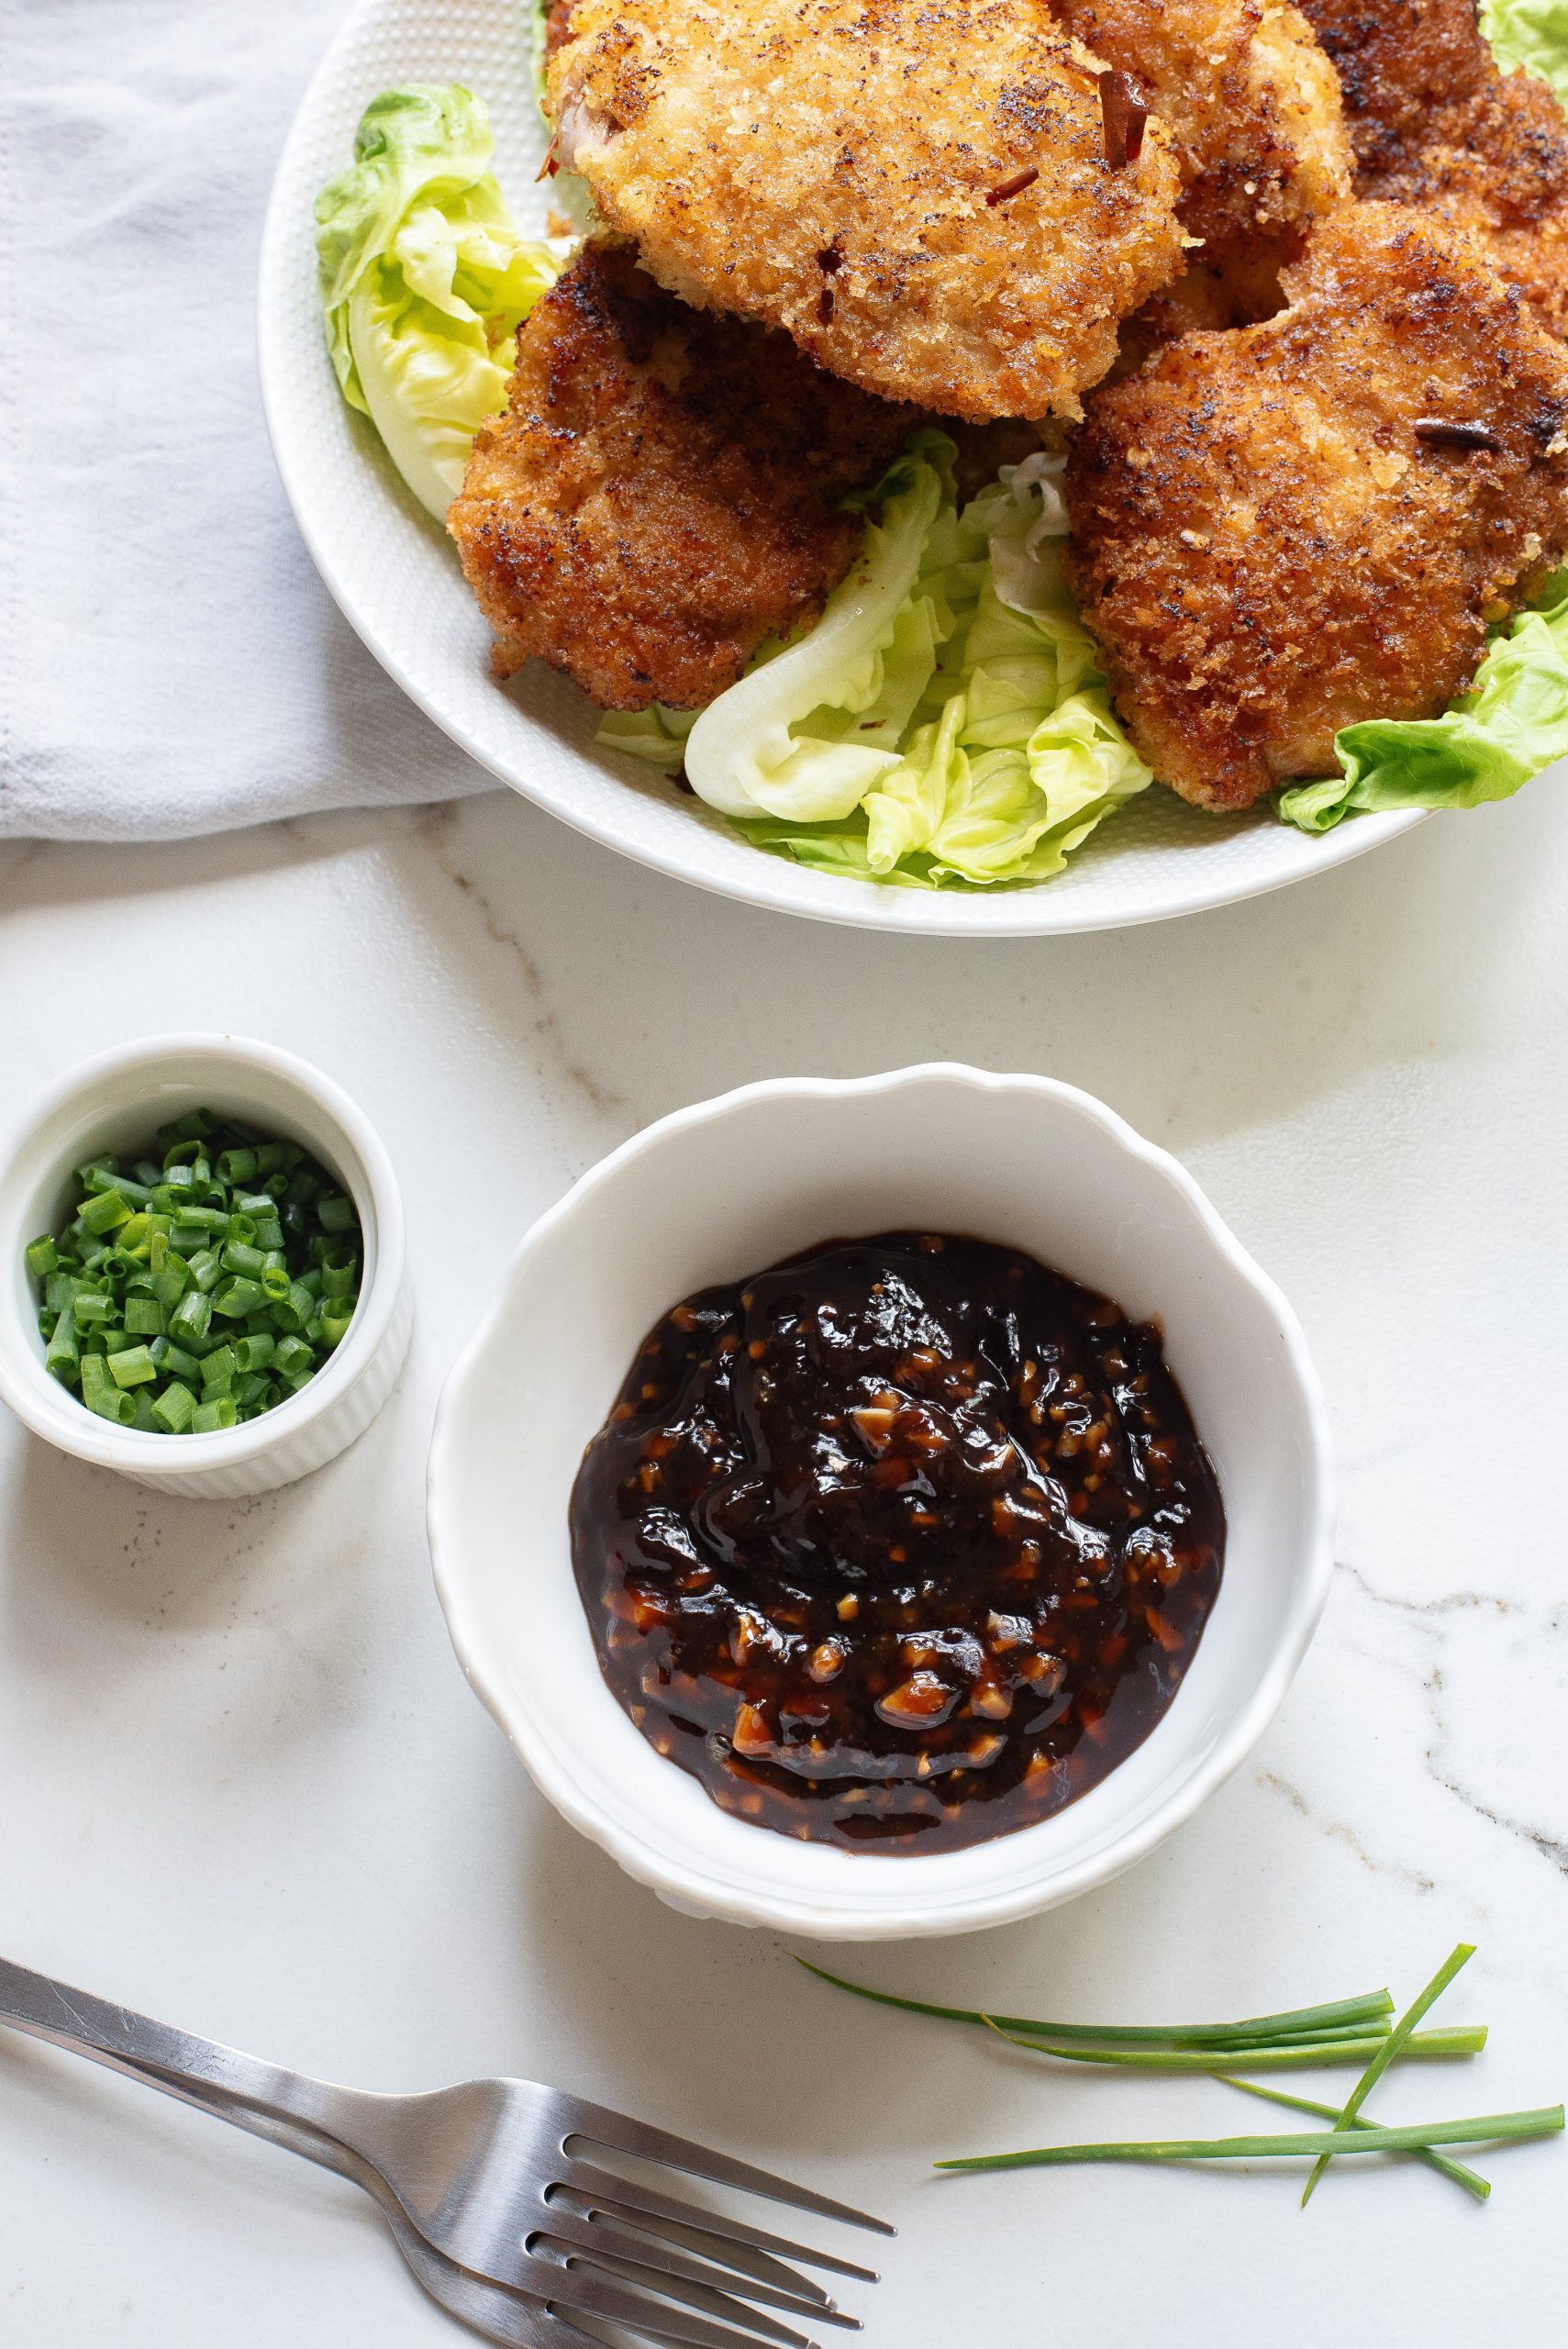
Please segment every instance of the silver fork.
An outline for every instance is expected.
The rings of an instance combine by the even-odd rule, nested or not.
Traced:
[[[0,2020],[113,2067],[347,2175],[375,2197],[417,2277],[453,2313],[500,2341],[544,2345],[588,2340],[558,2310],[633,2326],[651,2339],[692,2349],[759,2349],[766,2342],[805,2349],[805,2336],[744,2302],[758,2302],[818,2323],[855,2326],[789,2259],[871,2282],[875,2272],[601,2168],[568,2146],[577,2140],[884,2234],[895,2231],[858,2211],[695,2143],[535,2083],[491,2078],[416,2097],[384,2097],[331,2086],[184,2033],[0,1959]]]

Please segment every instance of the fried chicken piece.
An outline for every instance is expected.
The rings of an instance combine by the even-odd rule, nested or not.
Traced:
[[[1357,157],[1357,194],[1430,209],[1482,244],[1497,273],[1524,291],[1546,326],[1568,336],[1568,120],[1548,83],[1522,71],[1503,74],[1478,26],[1475,0],[1302,0],[1303,7],[1338,71]]]
[[[1118,322],[1179,269],[1178,173],[1168,138],[1154,125],[1121,162],[1104,118],[1097,66],[1033,0],[574,0],[569,39],[550,69],[559,164],[587,177],[605,219],[637,240],[644,267],[689,304],[754,316],[786,331],[820,363],[869,391],[973,420],[1078,412],[1077,395],[1112,363]]]
[[[1051,0],[1057,17],[1096,55],[1130,76],[1175,142],[1184,182],[1177,217],[1187,235],[1201,241],[1184,277],[1151,305],[1144,317],[1153,335],[1251,322],[1280,307],[1279,270],[1298,256],[1312,222],[1350,196],[1354,162],[1335,72],[1301,11],[1288,0]]]
[[[1516,607],[1534,575],[1568,543],[1568,355],[1473,251],[1428,215],[1376,202],[1344,207],[1313,231],[1305,258],[1284,273],[1290,307],[1265,324],[1173,342],[1139,374],[1095,394],[1071,455],[1064,488],[1072,529],[1067,566],[1084,621],[1099,641],[1118,707],[1144,758],[1184,797],[1213,811],[1247,807],[1284,778],[1335,773],[1334,734],[1361,718],[1432,717],[1472,682],[1489,623]]]
[[[447,514],[470,583],[496,635],[493,665],[505,677],[535,654],[564,673],[606,708],[701,707],[735,681],[763,638],[813,619],[854,558],[863,532],[862,518],[837,510],[850,490],[876,480],[918,420],[913,412],[871,397],[821,372],[780,333],[684,308],[640,272],[628,247],[601,241],[589,244],[520,328],[508,411],[481,428],[462,492]]]

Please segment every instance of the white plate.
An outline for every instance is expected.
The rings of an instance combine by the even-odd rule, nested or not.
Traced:
[[[316,284],[312,206],[318,189],[351,159],[353,130],[365,103],[385,86],[411,81],[460,81],[485,98],[495,123],[497,173],[516,217],[542,230],[547,197],[535,180],[545,145],[532,95],[528,13],[523,0],[360,0],[308,89],[284,148],[265,226],[260,271],[259,354],[264,406],[278,466],[304,537],[328,588],[366,644],[418,706],[495,776],[598,841],[656,869],[750,903],[853,925],[936,935],[1040,935],[1119,927],[1240,901],[1340,863],[1409,828],[1418,814],[1360,818],[1315,841],[1263,814],[1218,819],[1195,813],[1162,787],[1150,790],[1076,854],[1064,875],[1034,888],[982,893],[893,889],[814,872],[745,842],[717,816],[635,763],[603,753],[592,740],[599,713],[540,663],[504,688],[488,671],[489,632],[464,584],[453,545],[404,489],[367,421],[346,408],[327,360]]]

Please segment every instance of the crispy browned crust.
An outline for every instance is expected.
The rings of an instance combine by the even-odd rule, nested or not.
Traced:
[[[628,250],[602,242],[587,247],[521,328],[508,411],[480,429],[462,493],[447,514],[470,583],[495,634],[495,668],[506,676],[534,654],[562,671],[606,708],[701,707],[734,681],[762,640],[813,618],[854,557],[863,525],[835,508],[851,489],[873,480],[900,448],[916,417],[824,374],[778,333],[683,307],[642,273]]]
[[[1557,334],[1568,334],[1568,121],[1547,83],[1522,72],[1503,74],[1478,28],[1474,0],[1301,0],[1338,72],[1357,157],[1359,195],[1429,207],[1485,246],[1495,268],[1523,289],[1545,323]]]
[[[550,65],[550,88],[562,165],[587,177],[605,219],[637,240],[645,267],[683,300],[778,325],[825,366],[873,392],[975,420],[1077,412],[1077,395],[1113,361],[1118,323],[1181,266],[1177,169],[1166,134],[1151,125],[1135,163],[1107,161],[1096,67],[1037,0],[574,0],[570,39]]]
[[[1273,255],[1277,295],[1277,267],[1297,254],[1306,229],[1351,194],[1353,159],[1335,73],[1293,0],[1051,0],[1057,17],[1095,53],[1132,77],[1175,142],[1184,181],[1178,216],[1184,230],[1202,243],[1195,263],[1222,280],[1237,266],[1248,282],[1240,302],[1250,307],[1264,251]]]
[[[1154,772],[1192,802],[1217,811],[1248,807],[1283,778],[1335,772],[1334,733],[1360,718],[1433,716],[1469,684],[1484,648],[1486,622],[1513,607],[1528,577],[1568,543],[1568,353],[1539,327],[1521,297],[1429,216],[1377,202],[1347,206],[1314,230],[1305,260],[1285,273],[1291,307],[1269,322],[1231,332],[1194,334],[1168,347],[1140,373],[1094,395],[1068,464],[1069,572],[1085,621],[1100,642],[1118,708]],[[1485,425],[1497,442],[1493,452],[1440,445],[1414,428],[1431,419]]]

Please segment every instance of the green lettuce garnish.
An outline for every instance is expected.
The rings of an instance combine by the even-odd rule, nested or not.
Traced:
[[[1061,574],[1061,458],[1031,455],[959,510],[951,440],[932,429],[918,433],[865,502],[873,512],[859,558],[813,628],[788,646],[765,645],[741,680],[696,717],[662,710],[606,720],[598,739],[673,772],[683,763],[693,788],[754,841],[816,868],[906,886],[987,885],[1047,879],[1105,817],[1153,780],[1114,718],[1091,640],[1077,618]]]
[[[439,518],[461,486],[474,434],[484,418],[505,407],[517,327],[562,271],[565,248],[519,236],[490,168],[493,140],[484,104],[461,85],[413,85],[385,91],[365,109],[355,135],[355,162],[324,189],[316,205],[320,284],[331,359],[346,400],[372,418],[406,483]]]
[[[1523,68],[1550,82],[1563,103],[1568,104],[1568,0],[1482,0],[1481,28],[1503,69]]]
[[[1307,832],[1324,832],[1351,814],[1471,807],[1509,796],[1568,751],[1568,573],[1557,573],[1538,606],[1518,614],[1511,626],[1495,630],[1473,688],[1437,719],[1369,720],[1341,730],[1335,739],[1340,774],[1288,785],[1274,796],[1278,816]],[[1568,105],[1568,0],[1482,0],[1482,28],[1503,69],[1522,68],[1546,80]]]
[[[1335,740],[1343,772],[1337,777],[1293,785],[1278,794],[1279,813],[1307,831],[1325,831],[1349,814],[1421,808],[1467,807],[1507,797],[1568,752],[1568,572],[1558,572],[1540,604],[1519,613],[1509,627],[1495,631],[1473,688],[1439,718],[1428,720],[1369,720],[1341,730]]]

